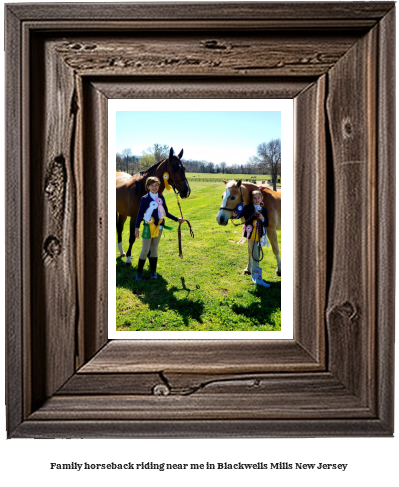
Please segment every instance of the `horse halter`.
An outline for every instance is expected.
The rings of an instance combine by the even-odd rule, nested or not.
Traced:
[[[188,194],[190,195],[191,192],[189,184],[187,178],[185,177],[177,181],[171,181],[170,176],[169,174],[169,184],[170,182],[175,194],[179,194],[179,192],[176,188],[176,184],[181,183],[179,182],[185,181],[186,184],[188,189]],[[165,169],[167,169],[167,162],[166,165]],[[170,163],[169,157],[168,160]]]
[[[241,187],[238,189],[240,189],[241,199],[241,203],[240,203],[234,208],[220,207],[219,210],[225,210],[233,212],[236,211],[240,214],[242,212],[243,208],[244,198],[243,196]],[[237,208],[241,206],[241,209]]]

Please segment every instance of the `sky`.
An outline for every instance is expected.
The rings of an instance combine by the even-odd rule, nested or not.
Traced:
[[[177,154],[184,148],[183,159],[203,160],[217,164],[225,161],[227,165],[238,164],[246,164],[251,156],[256,155],[257,145],[281,137],[281,111],[116,111],[116,151],[120,153],[126,148],[131,148],[134,155],[140,155],[155,143],[172,146]]]

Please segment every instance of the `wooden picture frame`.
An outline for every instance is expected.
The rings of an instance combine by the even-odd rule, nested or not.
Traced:
[[[140,4],[6,4],[6,209],[7,426],[9,438],[168,437],[393,436],[394,269],[395,75],[394,61],[395,13],[394,2],[278,3]],[[107,100],[111,98],[293,98],[295,107],[294,340],[120,340],[107,340]]]

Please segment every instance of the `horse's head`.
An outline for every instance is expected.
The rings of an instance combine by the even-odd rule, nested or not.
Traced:
[[[225,191],[222,196],[222,204],[217,215],[216,219],[219,225],[227,225],[228,221],[232,216],[233,211],[235,211],[238,204],[243,203],[243,198],[241,186],[241,180],[228,182],[224,180],[226,187]]]
[[[176,194],[178,192],[181,198],[186,198],[190,195],[191,191],[187,180],[185,174],[185,168],[181,161],[183,154],[183,148],[177,157],[175,154],[172,147],[170,149],[169,157],[167,161],[167,171],[169,175],[169,183],[173,188]]]

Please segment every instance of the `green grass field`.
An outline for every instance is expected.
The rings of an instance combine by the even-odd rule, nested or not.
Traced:
[[[117,286],[116,293],[117,307],[116,314],[118,331],[205,331],[281,330],[281,278],[275,275],[276,261],[270,247],[264,249],[264,258],[260,264],[263,271],[263,279],[272,286],[268,288],[252,285],[249,275],[241,275],[248,258],[247,244],[238,245],[242,232],[242,226],[234,227],[230,222],[226,227],[218,226],[216,218],[225,184],[190,183],[192,192],[188,199],[180,200],[184,218],[190,221],[196,237],[192,240],[187,223],[182,225],[183,260],[178,255],[177,223],[167,219],[167,226],[174,226],[172,231],[164,231],[159,247],[158,280],[150,280],[148,261],[145,266],[142,281],[135,281],[136,268],[142,242],[141,238],[134,244],[132,252],[132,267],[125,267],[125,258],[120,258],[116,243]],[[176,216],[180,216],[174,192],[165,191],[164,195],[170,212]],[[129,225],[127,220],[124,227],[123,244],[126,253],[128,247]]]

